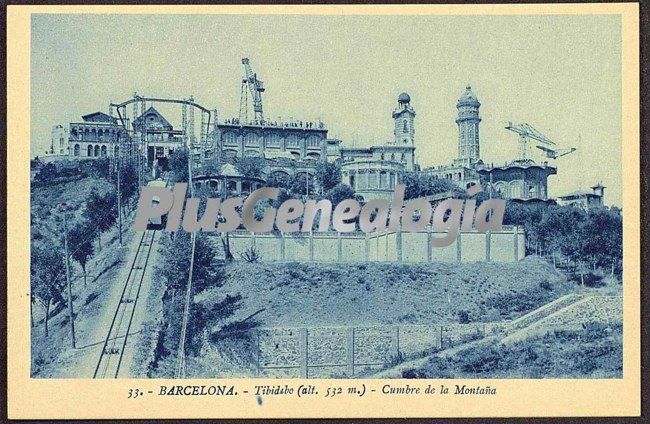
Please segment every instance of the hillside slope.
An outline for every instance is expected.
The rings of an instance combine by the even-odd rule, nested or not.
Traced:
[[[261,326],[294,326],[355,325],[473,321],[495,321],[512,318],[534,309],[570,291],[572,287],[561,274],[539,258],[531,257],[514,264],[477,263],[461,264],[436,263],[415,265],[380,263],[330,265],[306,263],[257,263],[235,262],[224,266],[225,277],[224,286],[217,289],[208,289],[196,296],[195,301],[208,309],[226,295],[242,295],[242,306],[231,319],[242,319],[263,309],[256,317]]]

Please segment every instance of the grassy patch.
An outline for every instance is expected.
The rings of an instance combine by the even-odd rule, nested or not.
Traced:
[[[380,324],[453,322],[485,322],[513,318],[534,309],[572,290],[573,286],[551,266],[535,257],[511,264],[477,263],[459,264],[437,263],[412,265],[380,263],[349,264],[279,263],[257,263],[235,262],[224,267],[224,285],[214,291],[209,289],[197,295],[196,302],[209,309],[214,296],[241,293],[243,307],[235,313],[241,318],[261,309],[266,309],[258,318],[261,325],[271,326],[367,325]]]

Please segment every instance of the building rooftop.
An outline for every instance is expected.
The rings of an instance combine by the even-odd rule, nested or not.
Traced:
[[[468,105],[478,107],[480,106],[480,102],[478,100],[476,96],[473,92],[469,83],[466,87],[466,91],[462,94],[458,101],[457,106]]]
[[[226,126],[241,127],[271,128],[312,131],[327,131],[327,127],[323,122],[303,121],[277,122],[279,121],[267,121],[263,123],[255,122],[242,123],[238,118],[231,118],[233,119],[228,119],[222,122],[217,123],[218,127]]]
[[[567,194],[559,196],[557,197],[562,199],[576,197],[600,197],[600,195],[594,193],[589,191],[581,190],[577,190]]]

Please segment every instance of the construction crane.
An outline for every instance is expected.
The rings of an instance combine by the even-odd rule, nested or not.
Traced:
[[[262,100],[262,94],[265,90],[262,80],[257,79],[257,75],[253,72],[248,58],[243,58],[242,61],[245,71],[245,77],[242,81],[242,86],[240,106],[240,122],[246,123],[248,120],[248,93],[246,87],[250,93],[252,100],[255,121],[260,124],[264,122]]]
[[[519,136],[519,160],[524,161],[529,160],[528,153],[528,145],[531,139],[536,141],[535,147],[545,152],[546,156],[549,158],[555,159],[568,154],[576,150],[575,148],[561,149],[557,149],[553,147],[557,144],[527,123],[519,124],[513,124],[512,122],[508,122],[505,126],[505,128],[518,134]]]

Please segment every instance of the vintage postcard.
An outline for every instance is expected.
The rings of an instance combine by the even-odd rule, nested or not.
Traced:
[[[362,6],[8,6],[8,409],[10,418],[162,418],[632,416],[640,415],[639,24],[637,4]]]

